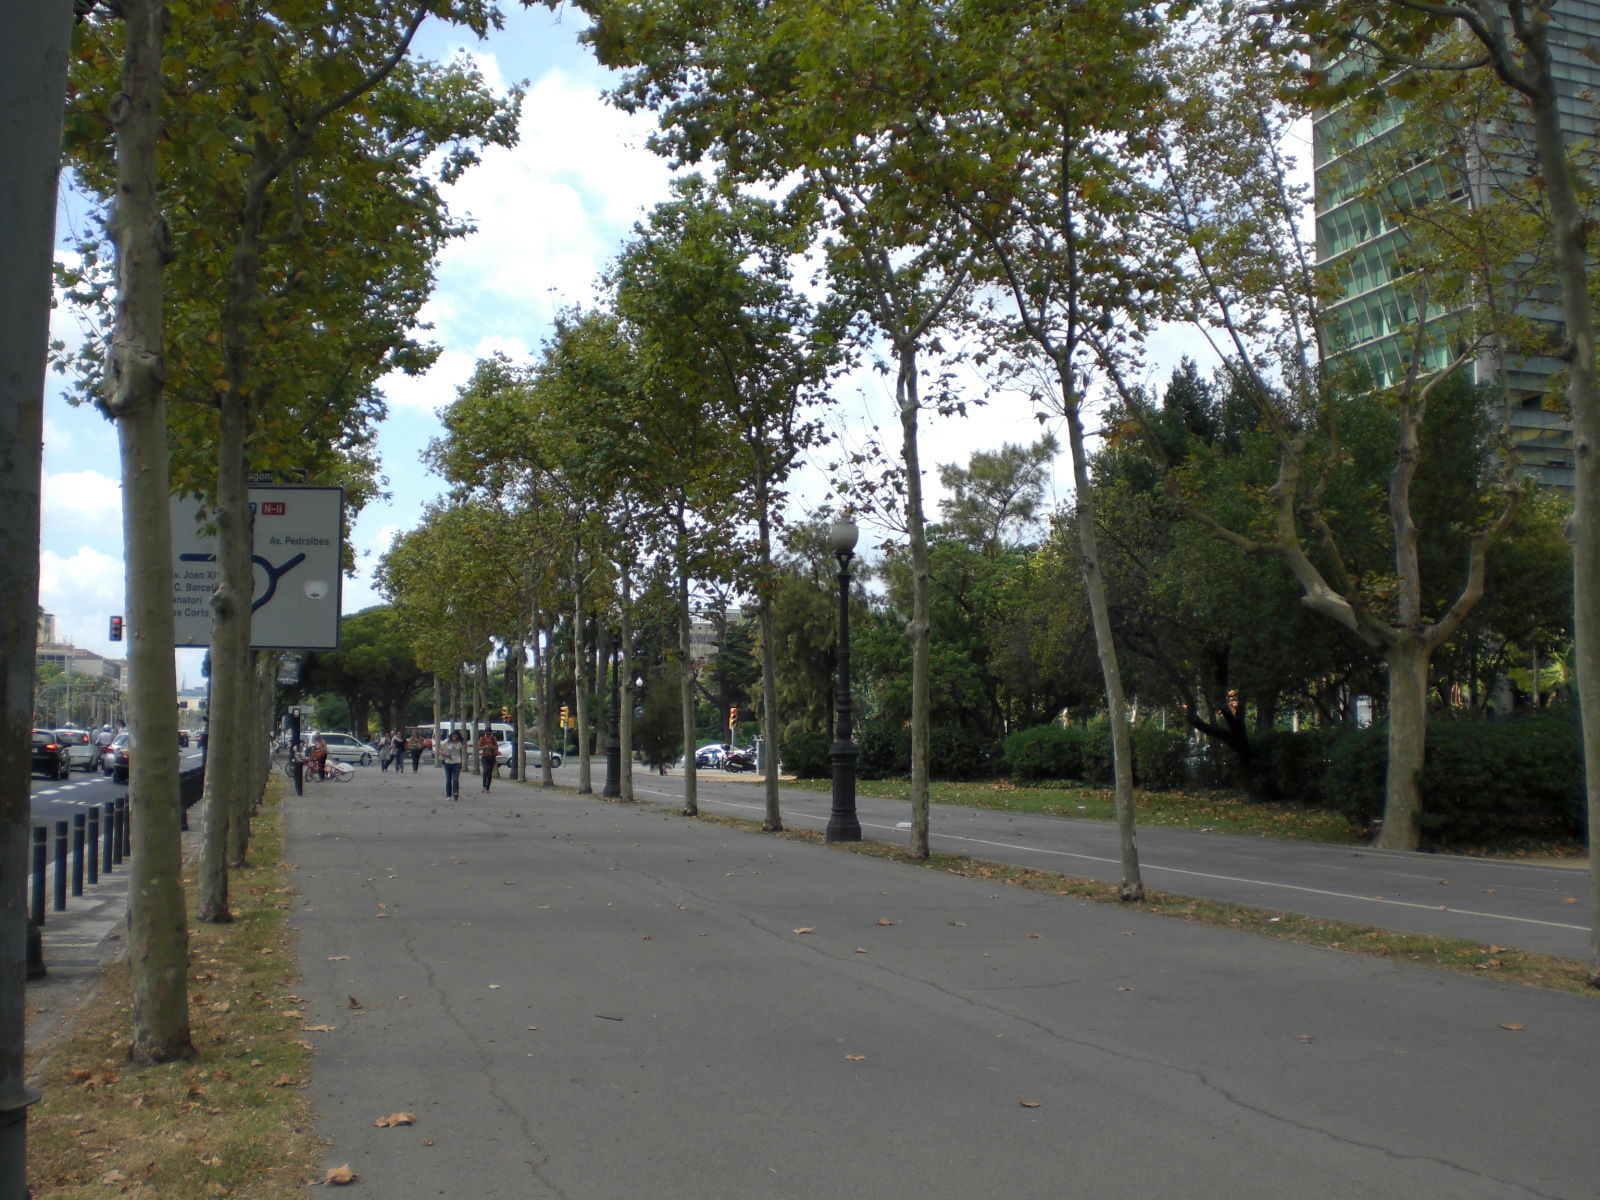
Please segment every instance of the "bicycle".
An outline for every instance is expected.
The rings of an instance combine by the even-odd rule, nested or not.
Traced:
[[[284,772],[290,779],[294,778],[295,768],[298,763],[303,769],[302,779],[306,781],[321,780],[348,782],[354,777],[355,769],[348,763],[332,759],[327,759],[325,775],[318,772],[313,761],[308,757],[295,758],[291,756],[285,764]]]

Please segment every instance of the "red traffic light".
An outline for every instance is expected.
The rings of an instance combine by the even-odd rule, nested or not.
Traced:
[[[124,618],[119,615],[110,616],[109,640],[114,641],[119,641],[123,640],[123,636]]]

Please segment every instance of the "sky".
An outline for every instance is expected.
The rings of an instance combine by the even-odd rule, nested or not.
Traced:
[[[343,612],[350,613],[384,601],[373,585],[373,570],[395,536],[415,526],[444,486],[419,460],[439,428],[437,413],[451,402],[479,359],[499,351],[521,362],[536,354],[559,308],[593,300],[601,273],[651,207],[668,196],[668,165],[645,147],[653,120],[647,115],[630,116],[606,104],[602,92],[614,81],[577,41],[583,22],[577,15],[507,4],[507,27],[480,43],[436,21],[419,35],[417,52],[437,59],[468,52],[497,92],[520,80],[528,84],[517,147],[493,150],[444,194],[454,213],[472,217],[477,232],[446,247],[439,261],[437,289],[422,314],[443,354],[422,377],[391,376],[383,385],[390,411],[377,440],[388,499],[367,506],[349,530],[357,572],[343,581]],[[59,639],[118,658],[123,646],[109,641],[109,617],[124,612],[120,473],[115,429],[94,407],[68,404],[61,377],[52,375],[46,387],[40,604],[56,616]],[[925,417],[920,434],[930,518],[937,518],[938,464],[965,463],[974,451],[1034,441],[1047,429],[1065,446],[1064,430],[1039,423],[1023,400],[999,397],[961,417]],[[864,369],[835,388],[842,433],[880,426],[891,454],[900,446],[888,380]],[[88,219],[81,204],[64,199],[58,211],[57,243],[65,246]],[[796,491],[814,503],[828,491],[819,460],[804,467]],[[199,686],[201,650],[178,651],[179,685]],[[1161,377],[1193,346],[1175,338],[1154,350]],[[1052,507],[1070,496],[1070,468],[1063,454],[1047,503]],[[53,333],[70,341],[82,337],[69,313],[57,308]],[[983,381],[971,378],[971,398],[983,396]],[[868,528],[863,545],[890,534]]]

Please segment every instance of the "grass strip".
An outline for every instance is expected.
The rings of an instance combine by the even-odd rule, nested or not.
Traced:
[[[853,843],[834,843],[829,847],[864,854],[901,864],[1063,896],[1072,896],[1127,909],[1280,939],[1321,948],[1484,977],[1503,982],[1591,996],[1597,993],[1587,982],[1587,965],[1577,960],[1431,935],[1401,932],[1148,890],[1142,902],[1121,901],[1116,885],[966,856],[934,852],[925,860],[912,859],[904,847],[869,840]],[[695,820],[762,833],[759,821],[703,812]],[[770,835],[828,846],[823,834],[809,830],[786,829]]]
[[[113,964],[46,1054],[36,1081],[44,1096],[29,1112],[29,1169],[33,1200],[74,1200],[131,1194],[173,1200],[290,1200],[317,1178],[316,1164],[323,1147],[302,1089],[310,1073],[311,1047],[304,1039],[289,918],[293,895],[283,864],[283,812],[276,778],[252,825],[252,865],[229,873],[234,922],[223,925],[192,923],[189,932],[189,1003],[194,1059],[145,1067],[130,1064],[131,1010],[127,961]]]

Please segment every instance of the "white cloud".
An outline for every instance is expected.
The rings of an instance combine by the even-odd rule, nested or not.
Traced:
[[[103,545],[109,538],[120,548],[122,532],[122,494],[119,480],[94,470],[45,474],[42,486],[42,503],[48,527],[46,541],[91,540]]]
[[[121,528],[119,523],[109,544],[120,553],[115,556],[87,543],[67,557],[47,549],[40,556],[39,602],[46,612],[56,615],[57,638],[115,657],[122,657],[124,647],[110,642],[108,636],[109,616],[124,613],[124,571],[121,556]]]

